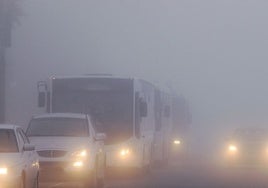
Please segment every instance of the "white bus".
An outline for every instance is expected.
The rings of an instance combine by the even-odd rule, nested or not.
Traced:
[[[131,167],[143,169],[148,169],[153,162],[167,160],[168,156],[168,148],[167,141],[168,137],[166,129],[170,129],[170,126],[165,119],[170,119],[170,108],[167,102],[163,103],[163,93],[152,84],[143,80],[132,78],[123,78],[104,75],[85,75],[87,76],[65,77],[51,77],[48,82],[38,82],[39,98],[39,107],[46,107],[48,112],[65,112],[89,114],[94,125],[97,131],[106,133],[107,137],[105,141],[106,157],[106,167]]]

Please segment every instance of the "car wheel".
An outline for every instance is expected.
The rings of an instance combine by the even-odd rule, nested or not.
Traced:
[[[106,170],[106,158],[105,156],[104,160],[101,165],[100,165],[98,169],[99,171],[97,173],[97,184],[98,188],[103,188],[105,184]]]
[[[19,188],[25,188],[25,179],[23,175],[19,180],[18,185]]]
[[[92,186],[96,188],[103,188],[104,186],[104,179],[103,175],[99,175],[102,174],[101,171],[101,169],[99,169],[100,167],[97,163],[94,171],[94,174],[96,175],[93,176],[94,180],[92,180],[92,184],[93,184]]]
[[[144,166],[142,170],[143,170],[143,174],[145,174],[146,175],[151,173],[153,164],[153,160],[152,156],[153,154],[152,147],[151,147],[149,159],[149,163]]]
[[[98,158],[96,158],[96,162],[95,167],[91,174],[87,176],[86,180],[84,182],[84,188],[103,188],[104,186],[104,174],[104,169],[100,169],[102,167],[100,167],[98,162]],[[105,168],[104,166],[103,168]],[[101,170],[102,170],[103,170],[102,172]]]
[[[34,183],[33,188],[38,188],[39,186],[39,175],[37,175],[34,181]]]

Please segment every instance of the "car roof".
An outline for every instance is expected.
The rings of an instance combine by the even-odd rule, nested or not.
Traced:
[[[54,118],[52,117],[61,118],[86,118],[86,114],[72,113],[45,113],[47,114],[38,115],[33,117],[33,119],[44,118]]]
[[[21,126],[10,124],[0,124],[0,129],[11,129],[15,130],[15,129],[20,127]]]

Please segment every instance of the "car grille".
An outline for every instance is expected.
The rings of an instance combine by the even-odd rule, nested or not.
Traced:
[[[68,163],[66,162],[39,162],[40,168],[43,172],[43,170],[55,171],[59,172],[57,171],[63,171],[64,168],[68,166]]]
[[[44,150],[40,151],[37,151],[38,155],[42,157],[51,158],[57,158],[62,157],[66,155],[67,151],[59,150]]]

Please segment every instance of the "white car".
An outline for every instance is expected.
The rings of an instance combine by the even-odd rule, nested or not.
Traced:
[[[72,180],[72,179],[81,181],[84,185],[84,187],[102,187],[104,182],[105,158],[105,153],[103,149],[103,141],[105,138],[105,134],[95,132],[88,115],[81,114],[61,113],[52,113],[33,117],[29,124],[27,131],[27,134],[32,142],[36,145],[36,149],[39,156],[40,166],[40,178],[41,178],[47,181],[52,179],[55,180]]]
[[[39,168],[38,157],[35,151],[34,145],[31,145],[23,130],[18,126],[12,125],[0,124],[0,187],[7,188],[5,187],[22,188],[37,188],[38,186]]]
[[[268,168],[267,157],[268,159],[267,144],[268,132],[266,128],[254,126],[250,127],[237,128],[229,138],[224,149],[225,157],[224,161],[226,165],[233,167],[241,167],[241,168],[245,167],[264,168]]]

